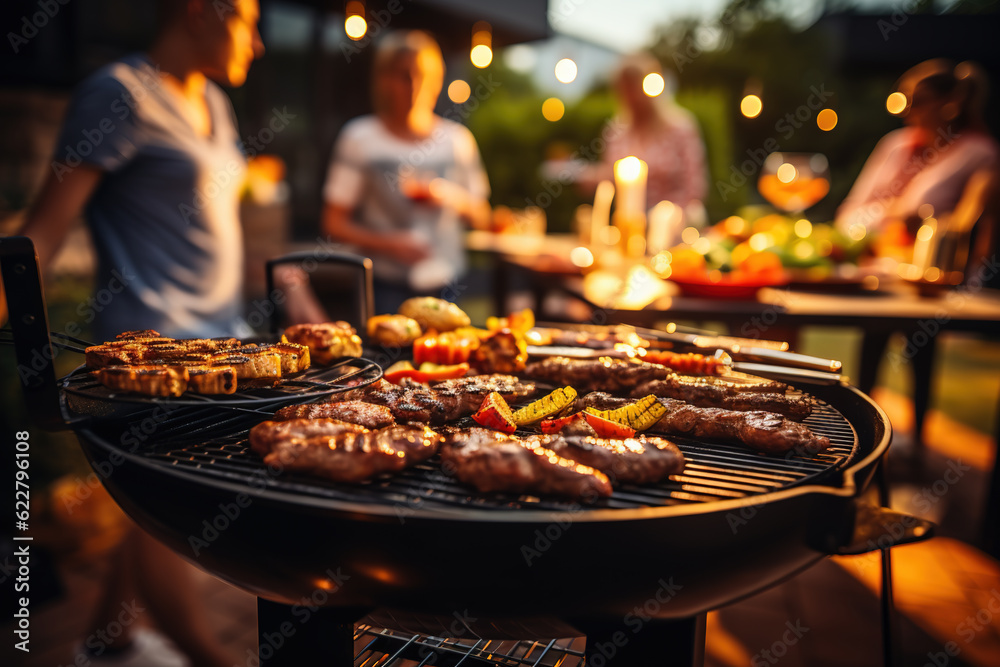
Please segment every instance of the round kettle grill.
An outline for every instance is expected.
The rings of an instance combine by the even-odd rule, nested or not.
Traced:
[[[349,486],[269,469],[246,445],[247,430],[285,403],[312,400],[380,378],[380,368],[363,360],[345,360],[346,370],[319,395],[267,396],[237,404],[208,401],[133,399],[124,410],[116,398],[87,388],[82,370],[57,381],[50,366],[22,376],[29,409],[40,422],[74,430],[87,457],[113,498],[143,529],[204,570],[258,596],[261,665],[354,664],[354,624],[368,614],[380,625],[406,633],[465,638],[586,637],[587,665],[659,665],[700,664],[704,643],[704,613],[778,584],[828,555],[883,550],[888,574],[888,546],[929,538],[932,524],[866,503],[861,499],[889,445],[892,431],[883,410],[850,385],[807,385],[816,408],[806,423],[834,444],[819,455],[761,456],[740,446],[674,438],[689,463],[682,473],[659,485],[619,487],[611,498],[589,505],[536,497],[477,493],[443,473],[433,460],[391,477]],[[11,238],[0,241],[16,351],[21,364],[53,357],[37,268]],[[891,600],[884,596],[884,623],[888,626]]]

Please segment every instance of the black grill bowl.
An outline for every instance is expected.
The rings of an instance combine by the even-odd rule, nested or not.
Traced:
[[[293,605],[334,607],[354,616],[377,608],[427,629],[454,627],[457,614],[479,636],[524,636],[525,626],[537,628],[536,636],[570,636],[569,629],[591,623],[688,618],[758,592],[798,572],[830,553],[873,549],[884,544],[857,545],[857,502],[891,440],[888,420],[879,407],[853,387],[816,387],[809,392],[834,406],[854,428],[858,444],[848,462],[816,482],[743,498],[639,508],[477,509],[475,502],[453,508],[426,507],[410,501],[367,503],[266,488],[265,482],[208,475],[195,466],[166,465],[146,452],[127,452],[120,435],[97,423],[77,424],[76,431],[86,454],[115,500],[140,526],[199,567],[262,598]]]

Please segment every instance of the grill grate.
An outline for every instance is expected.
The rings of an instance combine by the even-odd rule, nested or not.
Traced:
[[[365,625],[355,627],[355,667],[422,667],[432,665],[436,667],[481,667],[485,666],[520,667],[579,667],[584,665],[585,638],[536,641],[492,640],[468,640],[448,639],[423,635],[411,635]]]
[[[389,477],[360,484],[342,484],[298,474],[275,474],[250,450],[245,436],[250,427],[271,415],[264,410],[233,409],[221,412],[216,408],[184,408],[160,418],[148,441],[158,443],[140,453],[147,459],[161,465],[190,470],[222,480],[294,494],[348,502],[427,510],[470,508],[489,510],[529,509],[551,511],[574,511],[579,506],[571,501],[514,494],[479,494],[443,472],[435,458]],[[590,505],[595,509],[630,509],[705,502],[757,495],[811,482],[843,467],[851,458],[857,446],[857,437],[848,420],[829,404],[814,399],[814,411],[805,422],[814,432],[831,438],[831,448],[816,455],[789,454],[783,457],[760,455],[743,446],[672,437],[688,461],[684,471],[657,485],[621,485],[612,496]]]
[[[271,387],[252,387],[239,390],[232,394],[204,395],[187,392],[179,397],[153,397],[134,394],[115,393],[94,379],[87,367],[79,367],[61,380],[63,389],[67,394],[90,401],[118,404],[125,403],[137,406],[154,405],[164,409],[205,406],[220,407],[239,407],[274,410],[288,404],[322,398],[338,392],[367,385],[379,379],[382,375],[381,368],[374,362],[363,358],[345,357],[328,366],[314,365],[302,373],[282,378],[278,385]]]

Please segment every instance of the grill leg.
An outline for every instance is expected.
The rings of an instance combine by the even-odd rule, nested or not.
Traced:
[[[704,663],[705,631],[705,613],[696,617],[671,621],[650,619],[637,631],[634,623],[629,627],[612,624],[596,624],[576,623],[577,627],[586,632],[586,663],[588,667],[634,667],[681,666],[701,667]]]
[[[348,610],[321,608],[315,610],[302,606],[294,607],[258,598],[258,654],[260,667],[300,667],[304,665],[314,665],[318,667],[352,667],[354,662],[353,635],[354,622],[364,616],[367,611],[353,613]]]

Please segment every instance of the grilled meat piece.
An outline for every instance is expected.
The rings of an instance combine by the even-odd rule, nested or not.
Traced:
[[[263,383],[276,380],[281,377],[281,369],[282,363],[281,354],[272,348],[247,346],[231,352],[225,351],[214,354],[209,357],[209,364],[234,367],[238,379],[256,381]]]
[[[341,482],[362,482],[379,474],[395,472],[433,456],[442,442],[441,436],[424,426],[412,426],[396,425],[374,431],[355,425],[333,420],[294,420],[279,423],[265,422],[251,430],[251,444],[254,440],[254,430],[263,427],[258,433],[257,441],[269,443],[269,450],[264,456],[264,461],[283,470],[303,472]],[[296,437],[293,433],[310,433],[314,431],[329,431],[325,433]]]
[[[680,473],[683,469],[685,462],[684,456],[674,443],[662,438],[645,436],[625,439],[607,439],[590,436],[568,435],[561,434],[548,442],[547,447],[560,456],[594,468],[604,473],[615,483],[649,484],[661,481],[670,475]]]
[[[376,429],[391,425],[395,423],[392,413],[386,406],[367,403],[360,401],[346,401],[337,403],[319,403],[289,406],[279,409],[274,415],[274,420],[309,419],[325,418],[338,420],[360,425],[370,429]]]
[[[535,436],[525,439],[482,428],[451,431],[440,451],[445,468],[463,482],[471,485],[481,492],[502,492],[556,495],[586,502],[610,496],[613,491],[606,475],[592,468],[561,457],[546,446],[559,436]]]
[[[262,455],[270,453],[275,446],[283,442],[291,440],[303,440],[316,436],[336,436],[350,433],[359,434],[369,431],[363,426],[333,419],[307,418],[300,418],[281,421],[265,421],[253,427],[249,433],[249,442],[252,450]]]
[[[149,396],[176,397],[184,393],[188,385],[188,374],[186,368],[171,366],[137,366],[111,366],[94,371],[94,375],[99,382],[113,391],[144,394]]]
[[[779,454],[794,451],[810,454],[824,450],[831,444],[828,438],[815,435],[806,425],[791,421],[779,414],[759,410],[744,412],[713,408],[697,407],[678,400],[660,397],[659,401],[667,408],[667,412],[648,432],[701,437],[742,443],[755,450],[769,454]],[[572,410],[582,410],[588,406],[604,410],[620,407],[630,402],[630,399],[617,398],[602,392],[593,392],[577,399]]]
[[[639,385],[631,390],[630,397],[639,398],[652,394],[661,398],[671,398],[684,401],[694,406],[710,408],[719,408],[736,411],[765,411],[780,414],[794,421],[802,421],[811,414],[812,406],[802,398],[793,397],[778,393],[768,393],[753,391],[732,391],[718,385],[679,383],[668,378],[663,380],[655,380]]]
[[[440,382],[430,387],[417,383],[405,383],[401,385],[394,385],[383,380],[361,389],[349,391],[339,395],[346,400],[359,400],[388,407],[397,421],[402,422],[414,421],[438,425],[469,415],[476,411],[490,392],[497,391],[509,404],[533,397],[537,390],[533,382],[525,382],[508,375],[495,374],[464,377]]]
[[[695,390],[707,387],[718,393],[727,395],[748,392],[784,393],[788,387],[782,383],[761,378],[746,379],[714,376],[693,376],[677,374],[664,366],[631,359],[617,359],[606,357],[595,359],[573,359],[566,357],[555,356],[528,364],[522,375],[537,380],[557,384],[569,384],[581,392],[594,391],[604,391],[616,393],[628,392],[638,385],[656,380],[671,383],[678,391]]]
[[[234,394],[237,388],[237,379],[236,370],[230,366],[214,366],[199,365],[184,367],[188,374],[188,389],[198,394]]]

